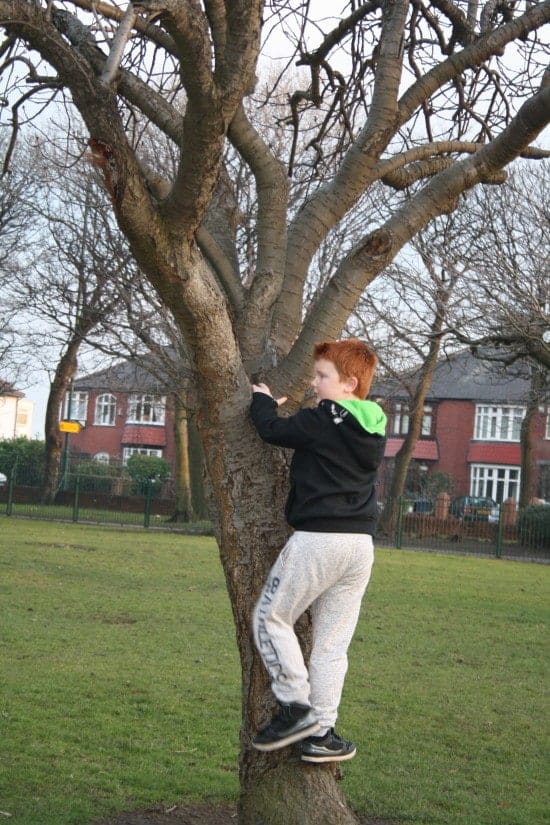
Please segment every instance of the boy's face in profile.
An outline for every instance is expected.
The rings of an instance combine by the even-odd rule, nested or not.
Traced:
[[[347,378],[341,378],[333,362],[325,359],[319,359],[314,362],[314,375],[311,385],[314,391],[317,401],[324,399],[336,401],[341,400],[348,400],[359,397],[354,394],[357,384],[357,380],[355,377]]]

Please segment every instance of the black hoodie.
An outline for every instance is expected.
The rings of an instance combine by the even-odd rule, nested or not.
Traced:
[[[303,409],[291,417],[278,417],[276,401],[265,393],[253,393],[251,416],[262,440],[274,445],[294,449],[290,472],[290,490],[285,509],[285,513],[288,523],[297,530],[317,532],[363,533],[374,534],[377,515],[375,483],[377,469],[384,456],[386,416],[376,402],[356,400],[346,401],[322,400],[316,409]]]

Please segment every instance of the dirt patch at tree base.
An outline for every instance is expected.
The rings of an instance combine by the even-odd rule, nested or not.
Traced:
[[[229,804],[225,805],[219,805],[198,803],[171,807],[157,806],[141,811],[116,814],[114,817],[97,821],[92,825],[237,825],[238,821],[237,806]],[[365,817],[358,817],[362,825],[398,825],[393,821]]]

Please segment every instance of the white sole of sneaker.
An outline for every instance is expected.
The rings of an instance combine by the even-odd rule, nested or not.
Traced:
[[[356,749],[353,752],[341,755],[334,754],[323,756],[310,756],[303,754],[301,756],[301,760],[312,763],[323,763],[344,761],[352,759],[356,754]]]
[[[320,730],[320,726],[316,721],[314,723],[288,736],[283,739],[266,743],[257,743],[253,741],[252,744],[255,749],[266,752],[274,751],[282,748],[302,740]]]

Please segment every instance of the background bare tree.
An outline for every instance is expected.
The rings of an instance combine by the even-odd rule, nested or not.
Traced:
[[[465,241],[466,231],[460,220],[454,214],[435,219],[427,229],[419,233],[409,246],[408,253],[399,264],[394,263],[377,283],[362,298],[348,325],[349,331],[358,333],[370,341],[378,353],[387,381],[388,401],[397,393],[401,399],[401,418],[405,417],[407,425],[403,434],[403,442],[396,454],[387,488],[387,500],[380,522],[380,529],[390,532],[394,530],[397,518],[400,498],[404,493],[414,449],[422,431],[426,399],[430,389],[433,373],[442,352],[445,336],[449,337],[449,319],[455,316],[461,304],[459,287],[465,280],[473,259]]]
[[[17,152],[11,171],[4,171],[0,179],[0,396],[4,387],[10,387],[17,383],[25,383],[29,380],[28,355],[21,337],[16,309],[10,303],[10,286],[19,277],[24,264],[21,252],[29,235],[29,226],[31,222],[32,208],[29,203],[36,194],[36,183],[21,160],[21,153]],[[4,157],[9,147],[8,134],[0,132],[0,151]]]
[[[97,167],[101,168],[116,218],[140,267],[172,314],[190,351],[198,400],[200,429],[211,484],[217,537],[234,616],[242,666],[243,706],[240,819],[241,823],[356,823],[355,816],[344,803],[333,766],[314,771],[288,761],[286,754],[258,755],[250,746],[250,732],[264,722],[272,707],[265,674],[250,644],[249,615],[267,569],[287,532],[280,520],[287,462],[279,452],[262,448],[246,420],[251,375],[260,375],[297,404],[307,383],[313,341],[339,335],[361,295],[412,237],[438,215],[452,211],[463,192],[484,181],[502,180],[504,167],[521,154],[538,159],[546,153],[531,146],[550,119],[550,91],[540,30],[550,19],[550,2],[470,5],[446,1],[427,5],[394,0],[345,4],[339,17],[329,15],[324,4],[241,0],[178,3],[174,0],[145,0],[127,8],[85,0],[56,3],[0,0],[0,21],[7,35],[3,46],[5,94],[17,116],[28,110],[29,97],[46,102],[55,95],[81,113]],[[290,97],[287,126],[296,135],[305,123],[309,139],[304,151],[281,158],[256,128],[257,113],[271,98],[255,83],[262,28],[279,32],[283,19],[285,32],[298,32],[289,48],[306,70]],[[404,193],[388,219],[364,212],[364,234],[351,250],[344,249],[333,274],[303,315],[303,292],[317,252],[328,234],[379,185]],[[226,245],[235,237],[234,182],[222,167],[227,138],[252,171],[257,195],[254,270]],[[140,153],[133,126],[140,113],[177,146],[177,169],[171,177]],[[298,204],[292,197],[294,172],[303,193]],[[31,89],[21,83],[31,61]],[[513,69],[506,48],[515,52]]]
[[[471,312],[468,321],[455,326],[454,333],[459,340],[473,348],[491,346],[500,350],[495,359],[507,365],[523,358],[538,363],[547,371],[550,367],[550,186],[550,165],[546,162],[531,168],[523,164],[514,170],[505,186],[476,190],[470,194],[467,202],[468,220],[472,228],[471,243],[477,265],[468,284]]]
[[[84,344],[93,340],[109,322],[118,306],[121,280],[133,258],[106,206],[104,193],[95,175],[60,166],[59,158],[46,148],[45,154],[36,145],[27,151],[27,176],[34,179],[35,197],[28,201],[28,192],[22,191],[21,198],[26,205],[30,226],[24,236],[25,253],[20,252],[18,271],[12,272],[6,302],[18,319],[18,339],[25,342],[26,351],[33,350],[37,361],[55,359],[46,412],[45,429],[46,455],[43,500],[52,503],[58,490],[60,462],[63,443],[58,421],[68,387],[76,372],[79,352]]]
[[[137,267],[130,266],[131,274],[127,270],[119,282],[119,299],[116,314],[111,323],[103,324],[101,333],[90,342],[92,347],[113,359],[130,361],[155,376],[166,392],[174,398],[175,414],[176,475],[175,479],[176,507],[171,519],[178,522],[207,517],[203,471],[203,457],[196,429],[197,403],[193,382],[193,374],[187,347],[169,309],[165,306]]]
[[[531,445],[533,437],[534,414],[539,406],[548,403],[550,396],[550,239],[550,168],[546,162],[533,168],[523,164],[516,168],[504,186],[472,191],[462,209],[463,219],[470,227],[467,233],[475,262],[470,278],[462,285],[462,311],[450,326],[450,333],[480,357],[492,361],[495,370],[519,374],[531,385],[521,432],[522,463],[519,505],[527,505],[535,493]]]

